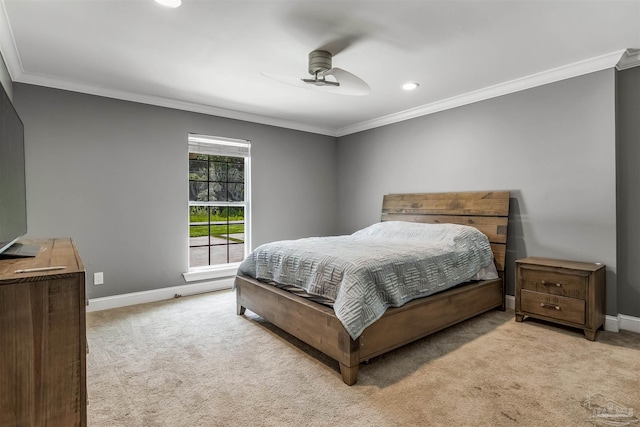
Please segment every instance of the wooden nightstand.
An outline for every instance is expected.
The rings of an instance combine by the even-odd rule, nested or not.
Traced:
[[[515,307],[516,321],[520,322],[527,316],[583,329],[587,339],[594,341],[598,330],[604,323],[606,310],[605,299],[606,270],[604,264],[567,261],[534,257],[516,260]]]

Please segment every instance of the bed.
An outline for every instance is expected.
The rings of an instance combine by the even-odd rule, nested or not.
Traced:
[[[235,280],[237,314],[242,315],[248,309],[285,331],[334,359],[338,362],[342,380],[350,386],[356,383],[360,363],[477,315],[496,308],[505,310],[504,278],[509,202],[509,192],[505,191],[398,194],[385,195],[383,199],[381,221],[394,223],[457,224],[473,227],[481,232],[488,240],[498,278],[483,280],[473,280],[425,297],[413,299],[401,306],[387,308],[381,316],[355,334],[352,328],[347,329],[331,307],[300,296],[267,282],[239,273]]]

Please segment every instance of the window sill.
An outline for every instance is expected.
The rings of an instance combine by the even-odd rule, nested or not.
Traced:
[[[231,277],[236,276],[239,263],[235,263],[217,267],[203,267],[189,271],[182,274],[186,282],[190,282]]]

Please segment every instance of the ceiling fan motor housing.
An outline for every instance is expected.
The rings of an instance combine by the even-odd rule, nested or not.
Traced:
[[[311,75],[315,75],[320,72],[326,71],[332,68],[332,56],[330,52],[323,50],[315,50],[309,53],[309,66],[308,70]]]

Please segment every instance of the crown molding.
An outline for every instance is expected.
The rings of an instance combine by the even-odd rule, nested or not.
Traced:
[[[11,26],[8,19],[4,0],[0,0],[0,50],[10,76],[14,82],[23,70],[22,64],[15,42]]]
[[[313,133],[336,137],[336,130],[313,126],[303,123],[233,110],[161,97],[119,90],[87,84],[62,80],[57,78],[30,73],[23,72],[13,81],[29,84],[105,97],[163,107],[233,119]]]
[[[625,51],[619,61],[616,65],[616,70],[620,71],[635,67],[640,65],[640,49],[632,49],[630,48]]]
[[[193,112],[246,121],[335,137],[339,137],[415,118],[524,90],[614,67],[619,63],[623,54],[627,55],[628,50],[620,50],[611,53],[502,83],[396,113],[337,129],[321,128],[298,122],[215,107],[172,99],[129,92],[63,80],[21,71],[14,81],[106,97]]]
[[[493,98],[578,76],[614,67],[619,61],[625,50],[620,50],[611,53],[571,64],[502,83],[418,107],[338,129],[337,136],[339,137],[419,117]]]

